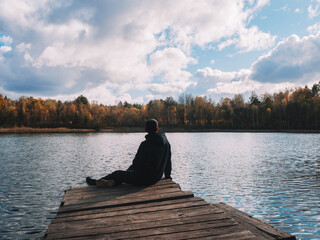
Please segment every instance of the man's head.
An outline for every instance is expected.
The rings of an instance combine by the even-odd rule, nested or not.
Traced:
[[[157,120],[153,119],[150,119],[146,121],[146,125],[145,128],[146,132],[150,133],[148,134],[152,133],[156,133],[159,130],[158,125],[158,124]]]

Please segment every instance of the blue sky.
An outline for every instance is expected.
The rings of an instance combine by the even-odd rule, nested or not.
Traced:
[[[138,0],[99,1],[45,0],[35,0],[31,1],[15,0],[8,1],[0,0],[0,93],[14,99],[23,96],[29,96],[67,100],[72,100],[81,94],[87,96],[90,101],[94,100],[104,104],[114,104],[121,100],[133,103],[146,103],[150,100],[171,96],[175,98],[184,93],[190,93],[195,96],[209,96],[217,102],[222,97],[232,97],[236,94],[241,94],[246,98],[254,91],[261,96],[265,93],[271,93],[306,85],[310,86],[320,81],[320,0],[193,0],[162,1]]]

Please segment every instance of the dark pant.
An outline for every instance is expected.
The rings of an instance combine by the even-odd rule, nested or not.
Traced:
[[[130,170],[125,171],[119,170],[118,170],[102,178],[102,179],[107,180],[113,180],[118,184],[125,183],[135,185],[143,185],[142,181],[140,181],[135,172],[136,171]]]

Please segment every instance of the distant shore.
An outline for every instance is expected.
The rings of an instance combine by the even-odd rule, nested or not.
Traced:
[[[136,127],[128,127],[112,128],[100,129],[99,131],[92,129],[77,129],[58,127],[60,128],[42,128],[20,127],[14,127],[12,128],[0,128],[0,134],[3,133],[90,133],[99,132],[103,133],[108,132],[123,133],[127,133],[144,132],[144,128]],[[264,133],[273,132],[296,133],[320,133],[320,130],[289,130],[285,129],[279,130],[266,130],[244,129],[240,130],[228,129],[217,129],[201,128],[197,129],[193,128],[164,128],[166,127],[160,129],[165,132],[244,132],[242,133],[249,132],[259,132]]]
[[[79,129],[61,128],[40,128],[22,127],[15,127],[11,128],[0,128],[0,133],[82,133],[97,132],[93,129]]]

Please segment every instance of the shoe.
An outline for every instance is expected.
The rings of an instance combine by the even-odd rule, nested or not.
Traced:
[[[90,185],[96,185],[97,180],[93,179],[89,177],[87,177],[86,180],[87,184]]]
[[[100,179],[96,181],[96,185],[100,187],[112,187],[116,185],[116,182],[113,180],[108,180]]]

